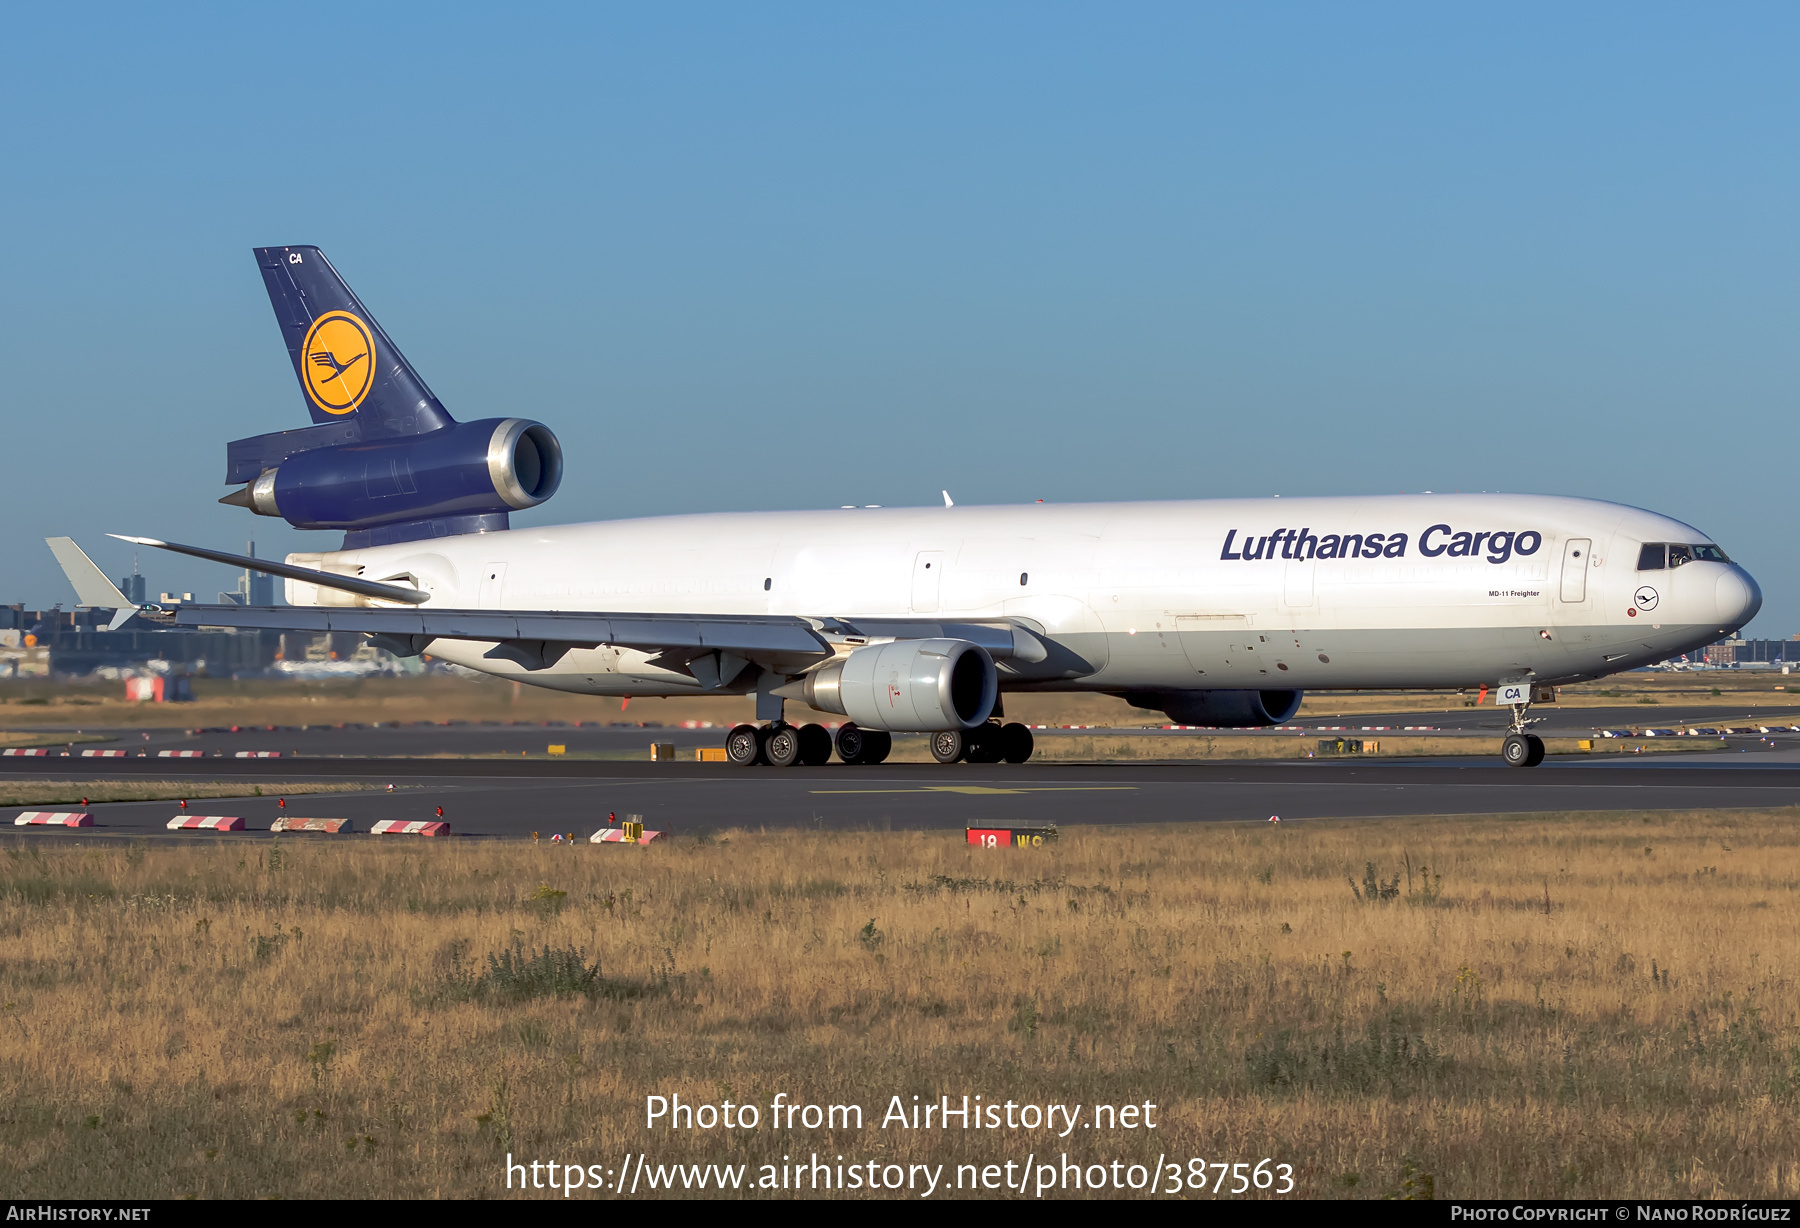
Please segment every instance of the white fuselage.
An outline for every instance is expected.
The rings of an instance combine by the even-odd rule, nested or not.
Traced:
[[[1415,495],[713,514],[637,519],[449,537],[360,550],[289,556],[289,562],[376,580],[402,580],[432,593],[430,607],[602,612],[1011,620],[1067,649],[1040,663],[1002,662],[1003,688],[1149,693],[1220,689],[1459,687],[1523,680],[1549,682],[1606,675],[1690,651],[1744,625],[1761,603],[1757,584],[1736,564],[1699,560],[1671,570],[1638,571],[1641,543],[1708,544],[1705,534],[1664,516],[1618,504],[1572,498],[1506,495]],[[488,673],[596,695],[700,694],[697,679],[628,648],[579,648],[541,671],[485,656],[491,644],[438,639],[430,653]],[[295,605],[375,603],[290,580],[287,599]]]

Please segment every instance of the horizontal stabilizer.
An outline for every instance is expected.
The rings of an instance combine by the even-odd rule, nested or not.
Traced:
[[[413,605],[422,604],[430,599],[430,594],[411,587],[363,580],[329,572],[155,539],[115,534],[108,534],[117,539],[285,578],[297,580],[373,598]]]
[[[362,435],[358,419],[352,417],[314,426],[265,434],[228,442],[226,484],[253,483],[264,471],[276,468],[290,457],[302,452],[360,442]]]
[[[70,537],[45,538],[47,544],[76,591],[78,606],[109,609],[134,608],[132,604],[108,577],[98,568]]]

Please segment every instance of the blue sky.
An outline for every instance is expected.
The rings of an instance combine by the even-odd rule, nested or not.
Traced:
[[[1799,9],[1777,6],[815,5],[348,8],[44,6],[11,14],[0,91],[0,354],[8,464],[0,600],[72,601],[41,538],[73,534],[115,575],[131,564],[109,529],[231,547],[254,533],[264,554],[336,542],[219,505],[225,441],[308,421],[249,250],[255,244],[319,243],[456,416],[535,416],[558,431],[570,460],[563,492],[518,525],[680,511],[929,503],[947,486],[961,503],[1502,488],[1586,495],[1645,505],[1697,524],[1759,576],[1768,598],[1754,633],[1800,633],[1787,486],[1800,385]],[[224,567],[145,557],[153,591],[230,588]]]

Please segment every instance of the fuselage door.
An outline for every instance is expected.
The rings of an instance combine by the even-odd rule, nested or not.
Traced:
[[[502,599],[507,567],[506,562],[490,562],[482,566],[478,602],[478,609],[502,609]]]
[[[939,610],[941,581],[945,555],[945,551],[920,551],[915,558],[911,589],[911,610],[916,613],[934,613]]]
[[[1560,592],[1562,602],[1579,603],[1586,600],[1587,572],[1590,566],[1591,540],[1583,538],[1565,540]]]

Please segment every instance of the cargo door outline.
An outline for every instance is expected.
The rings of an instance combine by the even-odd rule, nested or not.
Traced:
[[[1565,540],[1559,595],[1562,602],[1572,604],[1586,602],[1587,572],[1590,566],[1591,540],[1585,537]]]
[[[507,568],[507,562],[489,562],[482,566],[477,609],[501,609]]]
[[[914,613],[936,613],[940,607],[940,594],[945,552],[940,550],[918,552],[913,566],[910,607]]]

